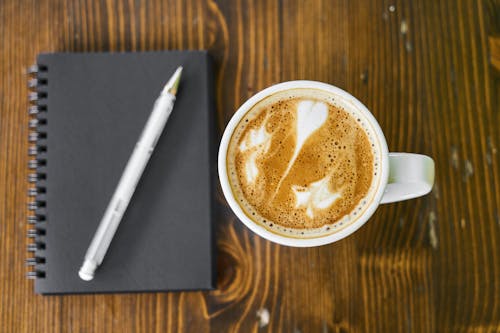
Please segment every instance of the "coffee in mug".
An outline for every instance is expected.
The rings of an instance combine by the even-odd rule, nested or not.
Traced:
[[[284,245],[305,247],[332,243],[349,235],[363,225],[375,211],[379,204],[411,199],[429,193],[434,181],[434,161],[426,155],[403,153],[389,153],[384,135],[377,121],[364,105],[351,95],[341,89],[324,83],[311,81],[291,81],[272,86],[254,95],[239,108],[226,127],[220,146],[218,160],[219,176],[223,192],[230,206],[240,220],[250,229],[264,238]]]
[[[267,97],[255,104],[238,123],[230,139],[226,160],[231,189],[240,205],[249,218],[276,233],[297,237],[319,236],[334,232],[347,225],[360,216],[372,200],[380,181],[379,161],[381,156],[379,145],[369,124],[361,113],[339,104],[331,94],[319,89],[291,89],[281,91]]]

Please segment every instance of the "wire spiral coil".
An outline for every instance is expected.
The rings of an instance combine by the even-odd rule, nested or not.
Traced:
[[[46,215],[47,208],[46,201],[46,193],[47,139],[47,100],[48,96],[46,88],[48,84],[47,73],[47,67],[43,65],[34,65],[29,67],[27,71],[28,76],[28,99],[30,104],[28,108],[29,120],[28,126],[29,130],[28,139],[29,144],[28,153],[29,158],[28,163],[29,172],[28,177],[29,186],[28,191],[29,200],[27,205],[30,212],[27,217],[27,222],[30,227],[27,231],[27,237],[29,241],[27,245],[27,249],[32,255],[26,259],[26,266],[31,268],[26,275],[28,279],[39,279],[45,277],[45,268],[46,260],[45,255]]]

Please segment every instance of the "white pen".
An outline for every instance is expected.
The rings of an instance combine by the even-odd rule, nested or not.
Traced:
[[[107,207],[96,232],[86,253],[83,265],[79,271],[80,278],[84,280],[89,281],[93,279],[95,270],[101,263],[112,240],[118,226],[127,207],[158,140],[172,111],[182,71],[182,67],[178,67],[173,75],[165,86],[156,102],[139,139],[121,177],[117,187]]]

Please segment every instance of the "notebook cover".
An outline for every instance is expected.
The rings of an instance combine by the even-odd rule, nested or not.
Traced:
[[[213,114],[211,91],[212,80],[210,60],[207,53],[202,51],[164,51],[166,52],[72,54],[68,53],[40,54],[37,59],[38,64],[46,67],[47,138],[46,222],[45,249],[42,254],[47,259],[42,268],[46,277],[35,280],[35,292],[44,294],[65,293],[130,292],[212,289],[215,281],[212,227],[212,188],[211,169],[214,165]],[[173,72],[180,65],[184,66],[180,87],[174,109],[153,153],[106,255],[93,280],[89,282],[80,279],[78,273],[86,251],[108,203],[151,111],[155,100]]]

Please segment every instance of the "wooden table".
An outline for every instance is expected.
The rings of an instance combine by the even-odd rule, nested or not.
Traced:
[[[305,1],[300,0],[264,1],[112,1],[22,1],[0,1],[0,332],[424,332],[500,332],[500,67],[500,3],[496,1],[449,0]],[[32,282],[25,279],[27,160],[27,94],[25,68],[34,62],[36,54],[43,51],[130,51],[168,49],[208,49],[215,60],[218,128],[221,132],[236,108],[252,94],[274,83],[296,79],[312,79],[334,84],[356,95],[376,115],[387,138],[390,150],[426,153],[436,160],[436,186],[430,195],[416,200],[381,206],[368,223],[349,238],[328,246],[306,249],[281,247],[255,236],[236,219],[229,208],[223,208],[217,220],[218,290],[207,292],[68,296],[40,296],[33,293]],[[220,188],[215,195],[224,203]]]

